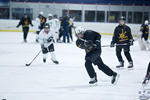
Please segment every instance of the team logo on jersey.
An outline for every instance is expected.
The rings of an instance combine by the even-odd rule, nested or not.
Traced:
[[[25,20],[25,25],[28,25],[29,24],[28,20]]]
[[[122,28],[122,32],[119,37],[121,42],[122,41],[128,40],[128,36],[126,36],[126,30],[125,32]]]

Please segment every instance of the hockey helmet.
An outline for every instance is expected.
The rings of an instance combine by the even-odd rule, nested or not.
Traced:
[[[150,24],[149,23],[148,19],[147,21],[146,19],[144,23],[146,24],[144,25],[146,25]]]
[[[44,14],[42,11],[38,14],[41,15],[43,16]]]
[[[52,17],[57,18],[58,18],[58,16],[56,14]]]
[[[50,28],[50,25],[47,23],[45,23],[44,28]]]
[[[125,21],[126,20],[124,16],[121,16],[119,20],[121,20]]]
[[[52,17],[54,16],[50,13],[49,12],[48,17]]]
[[[77,35],[81,33],[82,34],[84,34],[85,30],[86,29],[80,26],[79,26],[75,28],[75,34]]]

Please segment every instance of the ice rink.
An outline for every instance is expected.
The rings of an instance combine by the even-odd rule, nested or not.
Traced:
[[[88,83],[90,79],[89,78],[84,67],[84,58],[85,52],[75,46],[75,43],[67,44],[59,43],[55,43],[56,57],[60,63],[59,65],[55,65],[50,59],[50,54],[47,61],[48,62],[44,64],[42,60],[42,54],[40,54],[36,60],[35,60],[31,66],[27,67],[26,68],[25,64],[30,62],[33,58],[40,50],[40,45],[35,42],[35,34],[29,33],[28,38],[28,43],[22,43],[22,32],[0,32],[0,99],[15,100],[138,100],[138,91],[142,88],[141,83],[144,77],[146,72],[147,66],[150,60],[150,51],[141,51],[137,41],[134,42],[134,46],[131,47],[131,53],[134,63],[134,70],[127,70],[128,63],[125,57],[123,55],[125,62],[125,68],[121,70],[116,69],[115,67],[118,63],[117,58],[115,54],[115,48],[106,47],[102,49],[102,58],[105,64],[109,66],[115,71],[116,71],[120,74],[120,78],[115,86],[110,84],[111,78],[107,76],[102,72],[95,66],[96,71],[98,76],[98,85],[91,87]],[[102,45],[106,45],[110,44],[112,36],[102,36]]]

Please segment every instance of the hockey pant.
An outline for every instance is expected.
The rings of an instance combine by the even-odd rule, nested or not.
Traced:
[[[143,33],[141,37],[142,38],[146,41],[148,40],[149,34]]]
[[[29,27],[23,27],[23,39],[26,40],[27,38],[28,33],[29,31]]]
[[[47,53],[50,52],[51,56],[51,60],[56,61],[56,59],[54,49],[54,45],[52,43],[49,47],[48,45],[48,48],[42,48],[43,58],[44,59],[48,58],[47,57]]]
[[[119,61],[119,62],[123,62],[123,59],[121,53],[123,49],[124,51],[124,53],[128,61],[128,62],[132,62],[132,59],[130,53],[130,46],[126,45],[128,46],[124,45],[126,46],[116,46],[116,55]]]
[[[106,65],[104,64],[100,56],[96,53],[89,53],[91,54],[87,54],[85,58],[85,67],[90,78],[92,78],[96,76],[96,73],[92,65],[92,63],[95,65],[97,65],[99,69],[105,73],[106,75],[111,76],[112,76],[114,72]]]

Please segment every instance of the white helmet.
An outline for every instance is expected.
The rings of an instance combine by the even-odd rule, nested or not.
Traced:
[[[40,15],[43,15],[44,13],[42,11],[38,14]]]
[[[85,30],[86,32],[85,28],[84,28],[80,26],[79,26],[75,28],[75,34],[78,35],[80,33],[84,34]]]
[[[50,13],[49,12],[48,17],[52,17],[54,16]]]
[[[145,20],[145,25],[148,25],[149,24],[148,20]]]

